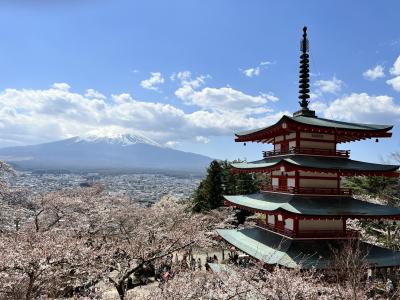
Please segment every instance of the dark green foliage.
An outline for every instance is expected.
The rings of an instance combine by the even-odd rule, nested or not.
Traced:
[[[206,211],[212,209],[222,206],[224,201],[223,195],[248,194],[254,193],[258,191],[258,186],[257,182],[252,175],[246,174],[233,174],[231,171],[231,166],[227,161],[219,162],[215,160],[211,162],[211,163],[207,171],[207,176],[200,184],[198,188],[195,192],[193,202],[194,202],[193,211],[196,212]]]
[[[219,207],[223,205],[223,199],[222,176],[223,172],[220,163],[214,159],[207,170],[207,176],[200,184],[194,195],[194,205],[193,210],[196,212],[204,211],[212,209]]]
[[[223,170],[223,186],[225,195],[243,195],[255,193],[259,191],[259,187],[258,182],[252,174],[235,174],[231,172],[231,166],[229,162],[225,161],[221,163]],[[242,161],[237,160],[232,163],[237,163]]]
[[[374,176],[369,177],[353,177],[347,178],[344,184],[345,187],[352,188],[354,193],[368,194],[374,196],[378,196],[386,198],[389,197],[389,198],[396,197],[400,196],[399,183],[397,178],[384,177]]]

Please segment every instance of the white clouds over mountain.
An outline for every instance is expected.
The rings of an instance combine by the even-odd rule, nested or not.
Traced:
[[[71,87],[67,84],[63,83],[54,84],[51,88],[38,90],[30,89],[6,89],[0,92],[0,140],[3,146],[44,142],[72,136],[81,135],[94,130],[119,129],[123,132],[131,130],[145,135],[161,143],[171,141],[190,140],[201,143],[209,142],[209,137],[215,135],[231,135],[232,131],[267,125],[278,119],[283,113],[275,113],[257,117],[254,113],[269,111],[264,107],[267,100],[264,96],[252,96],[228,87],[218,89],[212,88],[204,88],[199,91],[193,89],[204,83],[205,77],[200,77],[193,79],[181,74],[182,88],[187,88],[186,95],[183,90],[181,96],[188,102],[201,108],[187,113],[182,109],[169,104],[136,100],[131,95],[126,93],[113,95],[109,98],[94,89],[89,89],[83,94],[71,91]]]

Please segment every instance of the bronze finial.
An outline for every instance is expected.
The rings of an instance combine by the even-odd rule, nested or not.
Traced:
[[[310,90],[308,89],[310,88],[309,81],[310,83],[309,76],[309,56],[307,52],[309,51],[309,43],[307,37],[307,28],[305,25],[303,28],[303,37],[301,41],[300,49],[302,53],[300,57],[300,66],[299,95],[299,99],[302,99],[299,103],[302,109],[308,109],[309,100],[310,96],[309,94]]]

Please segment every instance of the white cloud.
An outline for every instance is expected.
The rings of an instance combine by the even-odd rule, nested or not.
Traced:
[[[396,76],[398,77],[395,77],[391,79],[386,81],[387,84],[391,85],[394,90],[400,92],[400,76]]]
[[[185,71],[174,74],[174,79],[180,79],[181,85],[175,92],[175,96],[182,100],[185,104],[198,106],[203,110],[217,112],[242,114],[246,116],[254,114],[260,114],[272,111],[270,109],[264,106],[268,101],[275,102],[280,99],[272,93],[261,93],[255,96],[246,94],[229,86],[219,88],[205,87],[199,90],[205,83],[206,79],[211,77],[208,75],[202,75],[192,79],[190,71]]]
[[[263,106],[267,101],[266,97],[262,96],[263,95],[255,96],[249,95],[230,87],[214,88],[206,87],[198,91],[189,86],[183,86],[175,92],[175,95],[187,104],[191,104],[207,110],[242,113],[246,115],[254,113],[258,114],[268,112],[270,110]]]
[[[273,64],[272,62],[268,61],[262,61],[264,62],[260,62],[257,66],[248,68],[243,70],[244,69],[239,69],[244,75],[250,78],[259,76],[261,72],[261,70],[266,68],[269,65]]]
[[[260,74],[260,67],[254,67],[256,68],[251,68],[243,70],[243,74],[246,76],[252,78],[250,77],[259,76]]]
[[[336,94],[341,91],[343,81],[338,79],[334,76],[331,80],[320,80],[316,81],[315,85],[321,93],[329,93]]]
[[[163,78],[161,73],[159,72],[153,72],[149,73],[151,74],[150,78],[147,79],[142,81],[141,82],[140,84],[143,88],[151,90],[158,90],[160,85],[164,83],[164,78]]]
[[[367,123],[384,123],[382,124],[397,122],[400,118],[400,105],[396,104],[393,98],[387,95],[375,96],[368,95],[367,93],[353,93],[353,94],[339,98],[327,104],[320,102],[314,102],[311,104],[311,108],[322,114],[325,118]]]
[[[102,99],[106,99],[106,97],[101,93],[93,89],[87,89],[85,95],[85,97],[90,98]]]
[[[386,81],[387,84],[392,86],[392,88],[396,91],[400,92],[400,56],[399,56],[394,63],[393,67],[390,69],[390,73],[395,76],[395,77]]]
[[[191,88],[189,101],[201,104],[200,109],[188,112],[169,104],[154,102],[146,102],[135,99],[129,94],[125,93],[113,95],[105,98],[99,97],[102,93],[90,89],[83,94],[71,92],[68,85],[39,90],[27,89],[6,89],[0,92],[0,138],[3,146],[38,143],[85,134],[94,130],[107,131],[133,132],[142,134],[162,144],[172,145],[172,141],[193,140],[204,142],[212,136],[231,135],[234,131],[265,126],[279,119],[283,113],[279,112],[262,115],[249,114],[249,107],[252,113],[269,111],[264,106],[266,99],[261,96],[251,96],[230,88],[215,89],[205,88],[197,93],[191,86],[198,86],[203,79],[199,78],[193,80],[186,78],[186,86]]]
[[[381,65],[376,65],[374,68],[366,70],[363,74],[364,78],[368,79],[369,80],[375,80],[379,78],[381,78],[385,76],[384,71],[384,67]]]
[[[175,148],[180,145],[180,143],[176,141],[168,141],[163,145],[169,148]]]
[[[70,85],[69,85],[66,83],[55,83],[51,86],[55,89],[57,89],[67,91],[70,89]]]
[[[269,101],[274,102],[280,101],[278,100],[280,99],[271,92],[267,92],[269,93],[260,93],[261,95],[262,96]]]
[[[400,75],[400,57],[399,55],[394,63],[393,67],[390,69],[390,73],[393,75],[398,76]]]
[[[211,141],[210,140],[208,137],[202,136],[196,136],[195,138],[196,142],[200,143],[207,144]]]

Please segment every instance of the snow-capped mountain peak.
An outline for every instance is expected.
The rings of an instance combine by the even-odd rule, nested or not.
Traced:
[[[127,146],[137,144],[146,144],[159,147],[163,147],[159,143],[143,135],[139,134],[117,133],[108,133],[103,135],[95,134],[90,134],[86,136],[76,138],[74,142],[82,142],[103,143],[119,145],[123,146]]]

